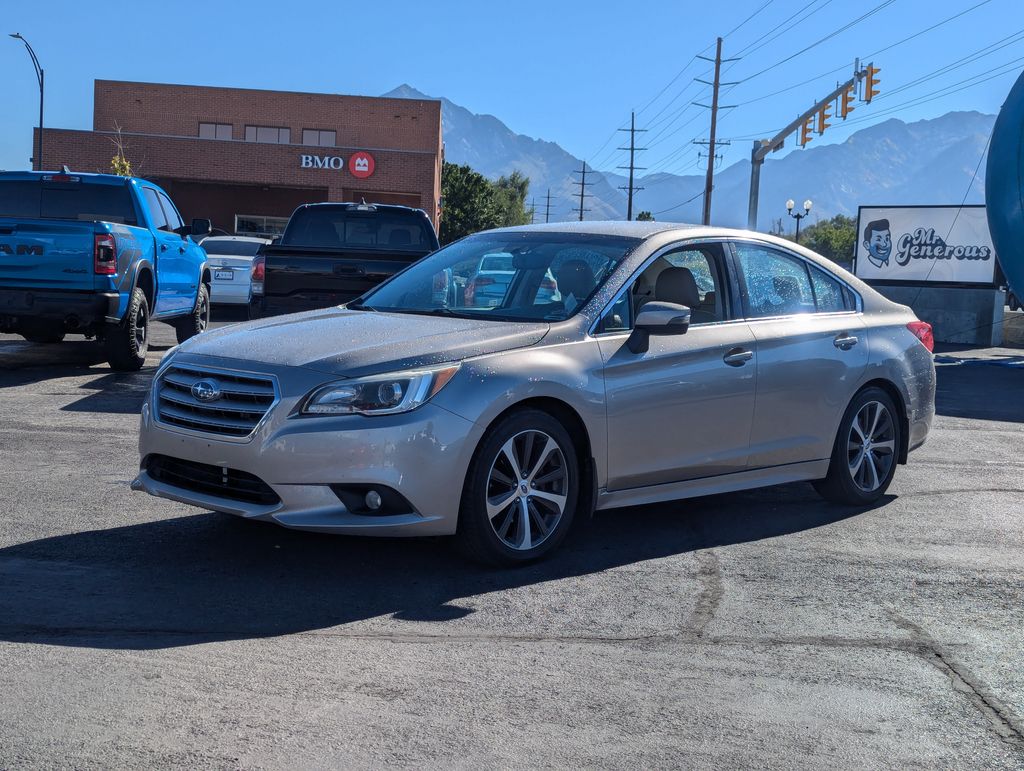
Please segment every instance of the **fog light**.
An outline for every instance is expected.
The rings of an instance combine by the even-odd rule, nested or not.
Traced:
[[[368,509],[375,511],[379,509],[382,505],[382,496],[375,490],[371,490],[366,493],[365,502]]]

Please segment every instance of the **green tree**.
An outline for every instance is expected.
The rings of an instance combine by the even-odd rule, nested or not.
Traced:
[[[643,210],[639,212],[636,217],[636,221],[653,221],[655,219],[650,211]]]
[[[856,241],[856,219],[839,214],[829,219],[819,221],[801,232],[801,244],[836,262],[848,263],[852,260]]]
[[[526,201],[529,185],[529,178],[523,175],[518,171],[513,171],[508,177],[502,176],[494,183],[495,191],[495,201],[499,212],[500,226],[505,227],[529,224],[532,220],[533,211],[526,208]]]
[[[526,208],[525,202],[530,180],[517,170],[493,182],[467,165],[458,165],[445,162],[442,172],[442,188],[443,206],[439,239],[443,245],[473,233],[491,228],[527,224],[532,220],[532,211]]]

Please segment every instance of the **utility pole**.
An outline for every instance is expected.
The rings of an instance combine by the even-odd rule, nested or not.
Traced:
[[[714,59],[702,56],[697,57],[715,64],[713,82],[695,79],[699,82],[712,86],[712,102],[710,106],[697,104],[711,110],[710,132],[708,141],[697,144],[708,144],[708,155],[703,206],[702,224],[710,225],[711,206],[714,172],[714,166],[716,158],[716,141],[717,115],[719,108],[719,91],[721,85],[732,85],[736,83],[724,83],[720,81],[721,67],[722,61],[734,61],[735,59],[722,60],[722,38],[718,37],[716,43],[716,54]],[[729,144],[726,142],[720,142],[717,144]]]
[[[634,193],[644,189],[643,188],[634,186],[634,171],[644,167],[635,167],[635,153],[647,149],[635,147],[635,134],[639,131],[644,133],[647,129],[636,129],[635,124],[635,112],[631,112],[631,123],[629,129],[618,129],[624,132],[628,131],[630,135],[629,148],[621,147],[617,149],[622,150],[629,150],[629,166],[619,166],[620,169],[628,169],[629,173],[628,180],[628,186],[620,186],[619,189],[628,190],[627,205],[627,221],[631,221],[633,218],[632,214],[633,210],[633,199]]]
[[[579,186],[579,200],[578,217],[579,221],[583,221],[585,212],[590,211],[590,209],[584,208],[584,199],[592,196],[585,192],[586,187],[593,184],[586,181],[587,171],[587,162],[583,161],[581,170],[576,170],[573,172],[581,174],[581,181],[573,183]]]
[[[536,212],[535,199],[531,198],[530,210],[531,216],[531,224],[535,224],[536,220]]]
[[[548,188],[546,196],[545,215],[545,223],[548,223],[550,220],[551,200],[552,200],[550,188]]]

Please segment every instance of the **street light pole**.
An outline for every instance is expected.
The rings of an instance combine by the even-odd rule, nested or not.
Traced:
[[[796,225],[795,242],[799,245],[800,222],[804,217],[808,216],[812,207],[812,201],[808,199],[804,203],[804,210],[802,213],[798,212],[794,214],[793,210],[795,206],[795,203],[793,199],[789,199],[786,203],[787,210],[790,216],[796,219]]]
[[[31,46],[25,38],[19,33],[11,33],[11,37],[22,41],[26,48],[30,56],[36,72],[40,92],[39,111],[38,146],[34,158],[31,159],[36,170],[42,170],[43,144],[44,89],[44,72]]]

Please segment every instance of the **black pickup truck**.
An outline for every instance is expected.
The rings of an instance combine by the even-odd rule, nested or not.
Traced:
[[[431,222],[423,210],[400,206],[376,204],[319,203],[300,206],[292,215],[279,243],[262,247],[253,262],[251,314],[253,318],[328,307],[350,301],[438,248],[438,240]]]

